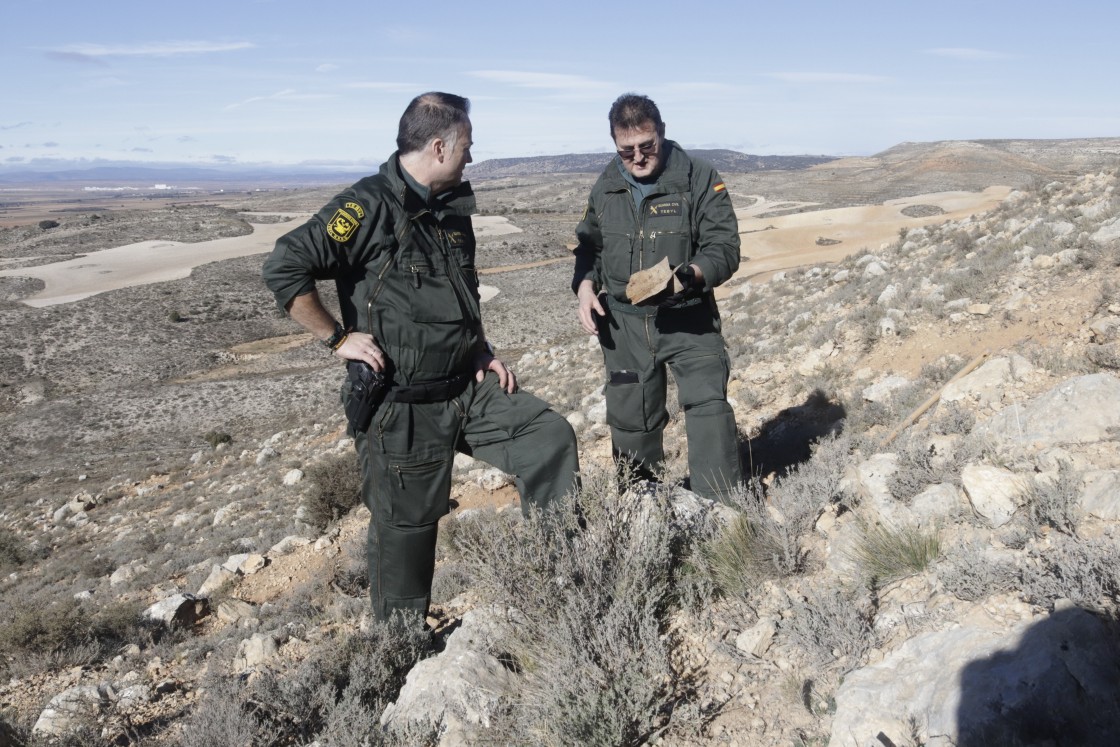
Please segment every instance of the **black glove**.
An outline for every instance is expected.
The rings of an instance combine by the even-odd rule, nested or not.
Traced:
[[[676,276],[682,284],[682,289],[661,301],[657,305],[662,308],[675,306],[698,295],[702,289],[702,283],[698,283],[695,276],[695,271],[690,264],[683,264],[674,271]]]

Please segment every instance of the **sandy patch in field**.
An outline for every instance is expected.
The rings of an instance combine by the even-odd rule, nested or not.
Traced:
[[[813,211],[773,217],[758,216],[776,210],[810,207],[812,203],[772,201],[757,195],[753,205],[737,211],[745,259],[735,277],[743,279],[767,276],[780,270],[822,263],[835,262],[857,252],[878,250],[882,244],[896,241],[900,228],[909,228],[955,220],[992,209],[1011,191],[1009,187],[995,186],[980,192],[940,192],[887,201],[883,204]],[[0,277],[32,277],[44,281],[42,292],[23,300],[28,306],[39,307],[74,301],[111,290],[187,277],[193,268],[209,262],[269,252],[278,238],[299,223],[290,222],[255,224],[251,235],[193,243],[146,241],[91,253],[67,261],[34,267],[0,270]],[[472,216],[477,237],[493,236],[523,231],[503,216]],[[479,274],[506,272],[570,260],[566,258],[554,258],[483,270]],[[911,218],[900,211],[912,205],[936,205],[944,214]],[[490,285],[479,288],[484,302],[492,299],[499,291]],[[817,238],[841,242],[825,246],[817,245]],[[731,291],[726,287],[717,290],[720,297]]]
[[[995,208],[1012,190],[1008,186],[992,186],[982,192],[952,191],[926,194],[886,201],[882,204],[812,211],[774,217],[757,217],[761,213],[809,205],[790,201],[770,202],[759,195],[750,207],[736,211],[745,259],[734,277],[751,278],[769,275],[780,270],[838,261],[857,252],[875,252],[884,244],[897,240],[900,228],[911,228],[960,219]],[[944,214],[911,218],[901,213],[904,208],[918,205],[932,205],[942,208]],[[818,238],[841,242],[837,244],[822,246],[816,243]]]
[[[29,306],[41,307],[80,300],[101,293],[122,288],[184,278],[189,276],[194,267],[211,262],[268,252],[279,237],[295,226],[290,222],[252,225],[254,231],[250,235],[193,243],[166,241],[146,241],[94,252],[65,261],[33,267],[0,271],[0,276],[31,277],[43,280],[45,288],[39,293],[22,301]]]
[[[286,222],[260,224],[252,223],[253,231],[250,235],[192,243],[168,241],[146,241],[94,252],[65,261],[33,267],[0,271],[0,277],[31,277],[44,281],[44,290],[22,301],[28,306],[41,307],[76,301],[101,293],[122,288],[184,278],[189,276],[194,267],[211,262],[269,252],[277,239],[311,216],[288,213],[256,213],[260,215],[297,218]],[[489,236],[521,232],[521,228],[509,224],[508,219],[498,216],[472,216],[476,235]],[[483,301],[490,300],[499,292],[497,288],[482,286]]]
[[[473,229],[477,238],[486,238],[501,235],[517,233],[523,232],[523,230],[509,222],[508,218],[501,216],[488,216],[474,215],[472,218]]]

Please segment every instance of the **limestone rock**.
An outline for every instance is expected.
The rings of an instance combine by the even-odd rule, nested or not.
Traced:
[[[863,389],[861,394],[864,400],[877,403],[884,403],[890,400],[895,393],[909,385],[910,381],[906,377],[891,374],[885,377],[874,384]]]
[[[237,577],[235,573],[221,566],[214,565],[211,572],[207,578],[198,589],[196,596],[203,598],[208,598],[225,585]]]
[[[1029,485],[1025,479],[1007,470],[993,466],[972,464],[965,467],[961,475],[962,483],[966,494],[975,511],[988,520],[992,527],[1002,526],[1008,522],[1021,504],[1021,500]]]
[[[774,618],[764,616],[755,625],[736,636],[735,645],[739,651],[757,657],[763,656],[769,648],[772,643],[777,631],[777,624]]]
[[[209,614],[209,605],[207,600],[187,593],[173,594],[150,607],[143,613],[146,618],[157,621],[169,626],[190,626]]]
[[[908,743],[912,723],[918,726],[917,738],[928,745],[1049,744],[1111,746],[1120,730],[1120,712],[1114,699],[1120,684],[1120,660],[1104,624],[1089,612],[1072,607],[1021,625],[1007,634],[997,629],[967,625],[916,635],[875,664],[848,674],[837,692],[830,744],[834,747],[863,747],[875,743],[880,732],[897,744]]]
[[[90,685],[83,685],[70,688],[53,697],[38,718],[32,729],[33,734],[49,737],[62,736],[84,724],[92,724],[99,713],[109,704],[107,694],[97,687]]]
[[[235,672],[243,672],[256,668],[273,658],[279,652],[279,641],[273,633],[255,633],[248,639],[243,640],[239,643],[237,655],[233,660],[231,666]]]
[[[1108,373],[1099,373],[1069,379],[1024,405],[1007,407],[974,429],[974,434],[989,439],[998,446],[1031,446],[1038,448],[1067,444],[1089,444],[1110,439],[1109,429],[1120,426],[1120,378]]]
[[[381,725],[427,724],[436,726],[442,734],[440,745],[478,744],[470,735],[480,728],[488,728],[501,699],[516,687],[516,677],[493,656],[475,649],[492,636],[485,631],[493,622],[494,610],[474,610],[477,614],[465,616],[461,627],[451,636],[445,652],[417,663],[408,674],[397,700],[386,708],[381,717]]]

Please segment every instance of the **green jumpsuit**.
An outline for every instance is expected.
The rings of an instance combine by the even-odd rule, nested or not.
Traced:
[[[666,407],[667,367],[678,385],[678,401],[684,412],[692,490],[708,498],[721,499],[742,479],[734,415],[726,395],[730,364],[712,289],[730,278],[740,264],[740,245],[735,214],[724,183],[710,163],[692,158],[675,143],[666,139],[667,162],[650,193],[637,205],[618,159],[612,159],[591,190],[585,215],[577,227],[578,240],[573,291],[586,279],[593,280],[596,292],[605,294],[606,316],[598,319],[599,338],[607,372],[605,387],[607,413],[616,459],[631,461],[641,475],[651,477],[664,461],[663,430],[669,419]],[[624,290],[632,273],[653,266],[667,257],[671,266],[696,264],[705,278],[702,292],[676,306],[662,308],[631,305]]]
[[[475,240],[470,217],[476,206],[469,182],[433,199],[422,196],[407,182],[395,153],[376,175],[364,178],[333,199],[314,218],[279,239],[264,265],[263,277],[282,309],[297,296],[314,290],[316,280],[333,280],[337,286],[344,327],[373,335],[389,361],[388,376],[393,386],[366,431],[354,434],[363,480],[363,499],[371,513],[367,547],[371,598],[375,615],[382,620],[398,608],[427,613],[433,575],[438,520],[448,512],[454,452],[464,452],[514,475],[525,513],[532,506],[543,507],[575,488],[579,469],[575,437],[569,423],[541,400],[524,391],[507,394],[492,371],[478,384],[474,377],[474,361],[484,347],[475,262]]]

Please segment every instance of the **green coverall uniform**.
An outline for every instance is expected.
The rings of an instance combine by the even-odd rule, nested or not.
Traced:
[[[649,478],[664,460],[663,431],[669,417],[666,408],[666,365],[678,384],[679,403],[684,412],[692,490],[706,497],[719,500],[742,479],[734,415],[726,396],[730,364],[712,289],[730,278],[740,264],[740,244],[735,213],[723,182],[711,164],[692,158],[673,141],[666,140],[667,161],[651,192],[637,205],[618,159],[613,159],[592,188],[584,217],[577,227],[578,240],[573,291],[586,279],[593,280],[596,293],[605,293],[607,315],[596,322],[607,371],[605,394],[615,459],[631,461],[641,475]],[[693,263],[702,270],[704,287],[697,295],[669,308],[635,306],[627,300],[625,288],[632,273],[653,266],[666,257],[672,267]]]
[[[443,195],[425,199],[407,182],[395,153],[377,174],[361,180],[336,197],[308,222],[280,238],[264,265],[263,277],[282,309],[296,296],[313,291],[316,280],[333,279],[337,286],[344,327],[373,335],[389,362],[391,388],[366,431],[353,434],[363,477],[362,496],[371,513],[367,547],[371,598],[375,615],[384,620],[397,608],[427,613],[433,576],[438,519],[448,513],[454,451],[469,454],[514,475],[524,513],[532,506],[543,507],[575,488],[578,470],[576,441],[571,426],[545,402],[524,391],[507,394],[492,371],[478,384],[474,376],[474,361],[484,350],[475,259],[475,240],[470,217],[475,208],[474,194],[466,181]]]

